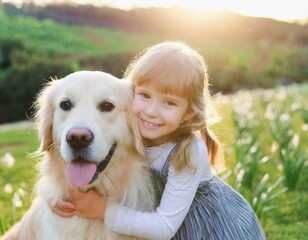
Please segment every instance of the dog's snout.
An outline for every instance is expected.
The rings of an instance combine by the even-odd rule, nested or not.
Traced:
[[[88,146],[92,142],[93,138],[93,134],[90,130],[82,128],[73,128],[75,129],[71,129],[67,134],[66,139],[69,145],[74,149],[79,150]]]

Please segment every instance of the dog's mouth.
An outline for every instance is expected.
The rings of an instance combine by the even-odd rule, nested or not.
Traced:
[[[80,187],[85,186],[95,181],[100,173],[104,171],[105,167],[106,168],[110,161],[116,148],[116,144],[112,144],[114,145],[109,149],[109,151],[107,155],[98,165],[85,159],[81,158],[79,158],[75,160],[70,163],[67,169],[67,172],[69,180],[73,186]]]

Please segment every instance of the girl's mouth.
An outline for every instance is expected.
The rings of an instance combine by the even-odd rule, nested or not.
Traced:
[[[146,121],[143,119],[141,119],[142,125],[147,128],[150,129],[155,129],[161,126],[163,125],[161,124],[157,124],[150,122]]]

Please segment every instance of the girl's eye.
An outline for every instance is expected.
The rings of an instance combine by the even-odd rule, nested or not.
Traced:
[[[137,94],[144,98],[150,98],[150,96],[148,94],[144,93],[140,92],[142,93]]]
[[[167,104],[169,106],[175,106],[177,105],[173,102],[171,101],[166,101],[165,104]]]
[[[72,103],[68,100],[64,100],[66,101],[62,101],[60,104],[60,108],[65,111],[67,111],[71,110],[72,106]]]

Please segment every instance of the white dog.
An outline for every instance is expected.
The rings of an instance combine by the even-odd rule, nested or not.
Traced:
[[[111,199],[109,204],[122,204],[134,209],[152,211],[154,203],[154,197],[152,185],[145,160],[141,157],[143,149],[135,118],[130,111],[130,107],[133,96],[131,83],[127,80],[122,80],[102,72],[81,71],[69,75],[62,79],[53,81],[45,87],[39,95],[36,104],[37,109],[36,122],[41,144],[39,151],[44,156],[39,165],[39,178],[36,188],[37,196],[21,221],[14,226],[1,239],[9,240],[18,239],[33,240],[53,240],[136,239],[136,238],[117,234],[108,230],[104,225],[103,220],[90,220],[76,216],[69,218],[62,218],[51,211],[49,206],[53,206],[59,198],[69,199],[68,190],[74,185],[79,187],[84,191],[93,188],[102,195]]]

